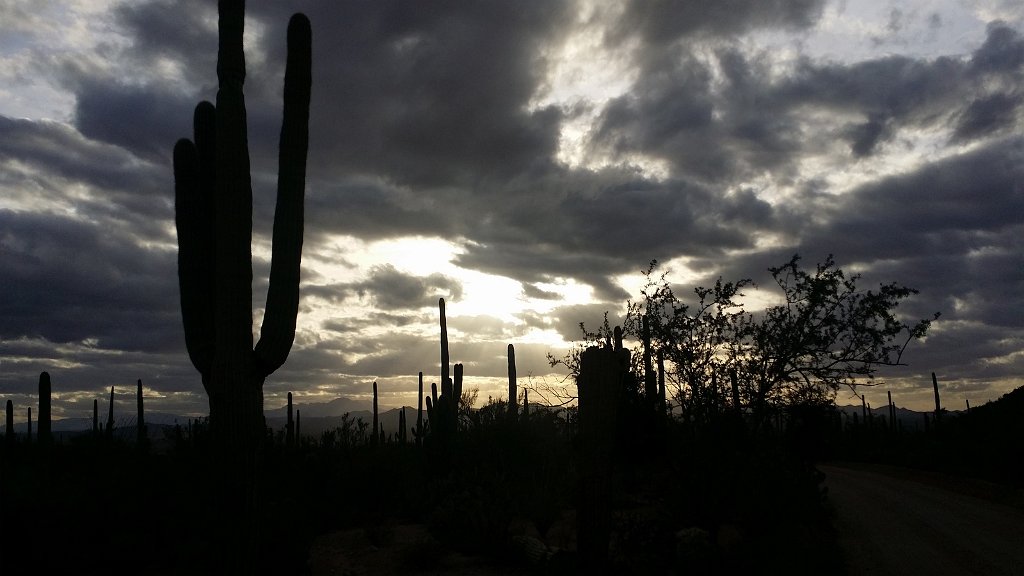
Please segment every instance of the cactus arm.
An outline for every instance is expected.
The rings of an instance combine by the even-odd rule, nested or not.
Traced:
[[[194,143],[186,139],[179,140],[174,149],[175,206],[176,226],[179,246],[178,261],[180,299],[187,350],[193,364],[201,374],[207,375],[211,372],[214,347],[214,312],[213,307],[215,270],[214,251],[214,157],[215,109],[210,102],[202,102],[196,107],[194,117]]]
[[[279,175],[273,234],[272,257],[268,293],[260,339],[255,349],[258,364],[266,376],[285,363],[294,339],[299,301],[299,289],[304,220],[304,194],[309,131],[308,126],[311,79],[311,30],[309,21],[304,15],[296,14],[288,24],[288,50],[284,92],[284,109],[279,151]]]
[[[441,363],[441,380],[440,382],[443,394],[450,382],[449,375],[449,364],[450,360],[446,321],[445,302],[444,298],[439,298],[440,327]],[[436,396],[434,400],[436,404]]]
[[[458,412],[462,394],[464,369],[461,363],[454,364],[454,372],[453,395],[452,399],[454,404],[453,409],[456,418],[458,418]]]

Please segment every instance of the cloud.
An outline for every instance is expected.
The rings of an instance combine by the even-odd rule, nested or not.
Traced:
[[[336,285],[306,287],[302,290],[307,295],[320,297],[335,301],[353,296],[370,299],[378,309],[391,312],[406,310],[415,310],[428,306],[436,306],[438,298],[443,297],[450,301],[458,301],[462,296],[462,283],[439,273],[423,276],[417,276],[400,271],[390,264],[371,266],[367,279],[358,282]]]
[[[730,0],[713,3],[701,2],[697,0],[647,2],[640,0],[632,0],[626,4],[626,9],[609,36],[614,39],[630,35],[637,31],[646,42],[661,46],[683,37],[699,34],[731,36],[759,28],[777,28],[800,29],[812,25],[820,16],[824,3],[819,0],[798,0],[794,1],[778,0],[761,1],[757,0]]]
[[[254,191],[254,297],[266,290],[268,241],[274,204],[286,23],[293,10],[307,10],[313,23],[314,76],[300,333],[288,362],[267,384],[270,396],[287,387],[357,391],[369,377],[402,378],[437,362],[432,311],[439,295],[458,299],[466,289],[456,277],[411,273],[382,261],[370,268],[357,259],[358,246],[395,237],[443,238],[456,247],[452,265],[517,280],[524,298],[547,301],[506,325],[491,317],[453,317],[452,326],[467,336],[459,351],[482,378],[502,376],[504,345],[534,328],[577,339],[579,320],[592,327],[629,297],[623,275],[633,275],[652,259],[681,262],[702,280],[748,277],[770,283],[766,270],[799,251],[810,264],[830,252],[869,282],[898,280],[923,291],[901,311],[922,317],[941,309],[949,328],[921,347],[921,357],[946,371],[956,369],[934,346],[975,334],[966,364],[994,379],[1020,365],[980,360],[1006,357],[1004,342],[1020,337],[1020,237],[1024,44],[1017,21],[959,24],[956,48],[943,39],[955,18],[942,7],[877,9],[878,25],[896,34],[877,47],[866,37],[855,56],[824,57],[807,38],[827,34],[823,1],[638,2],[580,10],[577,2],[551,1],[408,4],[388,2],[254,3],[248,6],[246,91]],[[148,370],[160,390],[197,391],[197,379],[183,351],[177,297],[170,152],[175,139],[189,135],[194,104],[217,94],[215,8],[198,0],[121,3],[89,23],[35,17],[21,4],[3,7],[4,46],[16,46],[17,60],[0,74],[56,88],[69,104],[69,123],[0,118],[0,263],[5,271],[0,344],[8,384],[63,361],[86,386],[101,389],[104,364],[119,378]],[[619,94],[585,88],[563,97],[557,59],[571,52],[582,28],[625,66]],[[594,303],[565,307],[547,284],[582,283],[592,286]],[[89,37],[80,50],[60,49],[82,33]],[[580,160],[563,164],[564,145],[579,151]],[[14,83],[3,91],[25,98]],[[945,26],[927,35],[928,21]]]
[[[1024,100],[1024,94],[1012,94],[997,93],[973,100],[960,114],[955,127],[952,140],[958,142],[973,140],[988,135],[1008,131],[1017,125],[1016,119],[1020,114]]]
[[[0,314],[4,319],[0,331],[0,338],[11,339],[22,337],[42,338],[55,343],[94,341],[97,347],[118,350],[163,351],[179,341],[175,255],[168,251],[142,249],[136,245],[136,239],[121,229],[102,229],[85,222],[53,215],[0,211],[0,266],[4,271],[5,296],[0,301]]]

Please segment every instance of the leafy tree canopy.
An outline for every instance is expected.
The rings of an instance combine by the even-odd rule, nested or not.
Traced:
[[[712,287],[695,287],[692,305],[678,299],[664,272],[656,276],[657,262],[653,260],[645,272],[646,281],[638,300],[627,302],[627,314],[622,329],[627,338],[640,339],[644,320],[648,324],[653,352],[664,355],[666,381],[673,386],[675,403],[686,411],[708,410],[730,396],[723,391],[735,379],[743,404],[760,413],[766,406],[829,402],[841,386],[869,385],[878,367],[903,365],[902,356],[910,342],[925,336],[933,318],[909,322],[897,314],[898,304],[918,291],[892,282],[867,291],[858,287],[859,275],[846,276],[831,256],[810,271],[800,267],[800,256],[794,255],[787,263],[769,270],[783,297],[783,302],[757,311],[747,311],[742,304],[743,290],[754,285],[750,278],[726,283],[720,277]],[[566,366],[573,375],[577,374],[579,355],[587,346],[609,344],[612,333],[606,314],[604,324],[593,333],[580,323],[583,339],[563,359],[549,355],[550,364]],[[633,354],[634,372],[640,374],[643,369],[639,354]]]

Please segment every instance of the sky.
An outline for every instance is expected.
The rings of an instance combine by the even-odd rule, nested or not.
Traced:
[[[562,383],[544,355],[560,355],[607,311],[614,323],[642,284],[640,272],[655,258],[685,298],[692,286],[751,277],[750,309],[778,300],[768,270],[799,253],[808,267],[830,255],[865,288],[892,281],[921,290],[898,309],[910,321],[941,313],[925,341],[911,344],[899,368],[881,370],[866,400],[879,407],[890,390],[898,406],[932,408],[931,373],[939,375],[945,406],[979,405],[1024,384],[1024,8],[1018,0],[810,0],[425,2],[249,1],[246,24],[246,92],[254,190],[254,331],[258,332],[267,287],[287,20],[296,10],[308,14],[313,28],[313,81],[300,309],[296,339],[287,363],[264,383],[266,408],[279,407],[290,390],[299,405],[344,396],[367,399],[376,379],[385,406],[414,405],[417,371],[436,382],[439,369],[437,298],[446,297],[452,361],[465,363],[466,388],[479,388],[481,399],[506,395],[506,345],[515,344],[520,385],[540,389]],[[137,378],[144,381],[148,410],[197,415],[207,411],[206,395],[185,350],[178,294],[171,154],[176,139],[191,136],[192,108],[216,95],[216,5],[200,0],[1,0],[0,5],[0,395],[22,408],[33,403],[40,371],[52,374],[54,417],[86,417],[114,385],[119,405],[130,406]],[[840,391],[838,403],[854,403],[849,391]]]

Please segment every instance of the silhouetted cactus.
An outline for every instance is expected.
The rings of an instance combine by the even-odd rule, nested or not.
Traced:
[[[407,436],[406,421],[405,407],[403,406],[400,411],[399,416],[399,427],[398,432],[397,439],[400,444],[405,444]]]
[[[591,347],[583,351],[580,357],[580,369],[577,377],[578,391],[580,464],[579,483],[579,502],[577,510],[578,549],[582,562],[582,573],[600,573],[606,570],[611,522],[611,502],[614,468],[614,455],[619,405],[622,398],[629,365],[629,353],[621,345],[621,330],[615,328],[615,349]]]
[[[890,431],[896,431],[896,412],[895,407],[892,400],[891,391],[887,391],[888,406],[889,416],[889,425]]]
[[[14,409],[12,400],[8,399],[6,403],[5,439],[8,445],[13,444],[15,436],[14,435]]]
[[[657,384],[658,406],[659,414],[664,415],[666,407],[666,392],[664,354],[664,350],[659,348],[657,352]]]
[[[742,408],[740,400],[740,396],[738,382],[738,377],[735,368],[734,368],[729,371],[733,410],[735,415],[742,418]]]
[[[379,428],[378,405],[378,389],[377,382],[373,382],[372,419],[372,429],[373,433],[371,436],[371,443],[375,446],[379,444],[378,439],[379,436],[377,432]]]
[[[203,101],[194,109],[194,141],[180,139],[174,148],[175,208],[179,249],[178,268],[183,322],[188,352],[210,399],[210,431],[225,453],[251,460],[246,454],[255,451],[264,432],[262,385],[265,379],[285,362],[294,340],[298,304],[311,75],[311,32],[308,18],[298,13],[289,20],[284,88],[284,108],[279,150],[279,170],[269,285],[260,339],[253,348],[252,277],[252,194],[243,85],[246,72],[243,50],[244,2],[223,0],[219,4],[218,92],[216,105]]]
[[[933,386],[935,406],[935,421],[937,427],[941,414],[941,407],[939,389],[936,375],[933,371],[931,375]]]
[[[144,412],[143,389],[143,385],[141,379],[138,379],[137,384],[137,392],[136,396],[137,404],[137,443],[141,446],[147,444],[147,429],[145,423]]]
[[[463,373],[463,364],[454,365],[454,381],[449,375],[449,366],[450,358],[446,324],[445,303],[444,298],[439,298],[440,326],[441,372],[441,393],[438,397],[436,384],[432,384],[432,395],[427,400],[428,417],[431,434],[441,437],[445,437],[455,432],[458,425],[458,412],[462,389]]]
[[[92,430],[92,434],[94,438],[98,436],[99,432],[98,409],[98,399],[94,399],[93,407]]]
[[[40,374],[38,387],[39,399],[38,428],[38,440],[40,444],[46,444],[50,443],[52,439],[51,424],[51,382],[50,375],[45,371]]]
[[[462,396],[464,368],[462,363],[456,363],[453,368],[454,373],[453,392],[453,412],[456,423],[459,416],[459,410]]]
[[[28,406],[27,411],[27,431],[26,442],[31,444],[32,438],[32,408]]]
[[[523,421],[528,421],[529,417],[529,404],[528,389],[524,389],[522,416]]]
[[[421,371],[418,375],[418,393],[417,416],[417,421],[413,433],[416,445],[421,447],[426,432],[423,427],[424,426],[423,415],[423,405],[424,401],[423,388],[423,372]]]
[[[107,419],[105,429],[105,433],[108,438],[112,438],[114,427],[114,387],[111,385],[110,397],[109,402]]]
[[[295,426],[293,418],[293,396],[291,392],[287,392],[287,413],[286,428],[285,430],[286,436],[285,440],[286,446],[290,448],[294,446],[295,440]]]
[[[440,367],[442,396],[447,391],[446,387],[450,385],[449,374],[449,366],[450,362],[448,337],[447,332],[445,302],[444,298],[439,298],[440,345]]]
[[[296,445],[301,445],[301,410],[297,409],[295,415],[295,441]]]
[[[507,361],[508,365],[507,369],[508,375],[508,414],[513,420],[517,418],[518,414],[518,408],[517,404],[518,400],[517,381],[515,350],[513,344],[508,344],[507,349]]]

